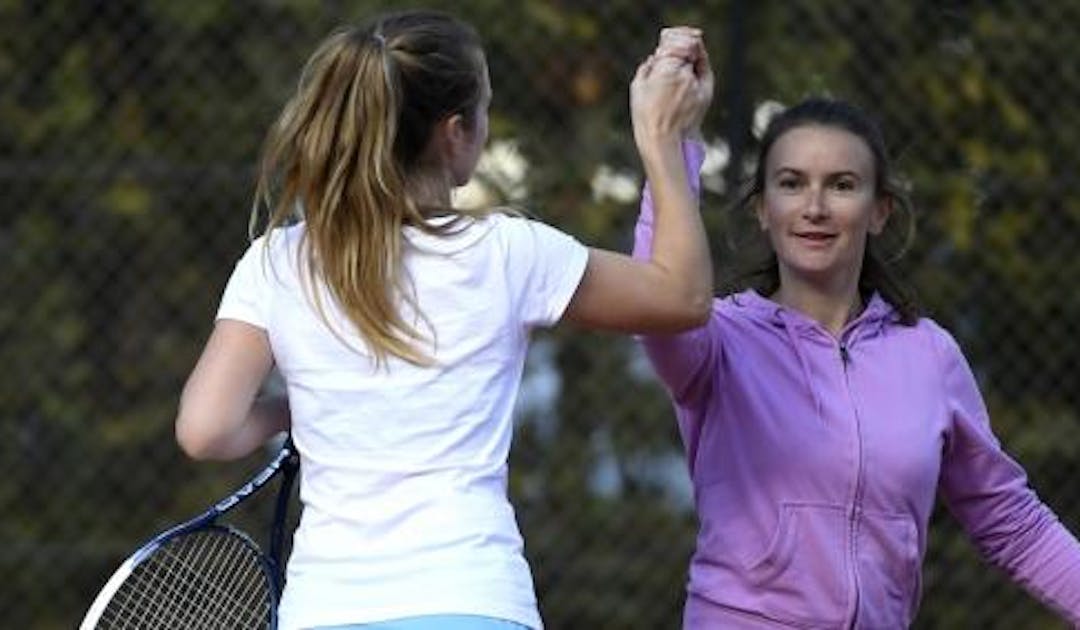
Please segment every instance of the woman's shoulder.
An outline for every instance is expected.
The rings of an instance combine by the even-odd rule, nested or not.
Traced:
[[[274,255],[287,251],[295,250],[303,240],[306,229],[306,222],[301,221],[294,223],[271,228],[252,240],[248,250],[265,250]]]
[[[270,277],[271,273],[275,274],[281,269],[292,269],[295,263],[299,262],[301,257],[297,255],[304,236],[304,225],[300,223],[272,228],[251,240],[236,264],[237,268],[247,269],[249,274],[257,274],[253,277]]]
[[[945,326],[930,316],[921,315],[913,325],[907,326],[897,323],[900,330],[906,330],[909,337],[909,345],[919,347],[939,361],[946,364],[958,361],[966,361],[963,351],[954,334]]]
[[[439,255],[449,255],[475,249],[477,245],[481,245],[497,226],[490,217],[482,215],[478,216],[467,214],[447,214],[428,218],[426,227],[411,225],[404,227],[405,240],[418,251]]]
[[[558,229],[540,219],[517,209],[500,207],[496,208],[476,219],[483,224],[488,225],[493,229],[508,231],[529,231],[539,228],[553,230]]]
[[[772,321],[777,318],[778,312],[781,308],[778,304],[751,288],[720,295],[714,298],[711,319],[752,322],[759,321]]]
[[[955,339],[951,331],[946,327],[935,319],[927,315],[920,315],[913,325],[909,327],[912,331],[937,343],[949,343],[956,344]]]
[[[457,242],[471,242],[477,238],[494,235],[504,240],[515,240],[525,238],[534,240],[562,234],[561,230],[519,210],[508,207],[498,207],[479,213],[472,212],[442,215],[429,219],[429,227],[434,229],[424,229],[414,226],[406,227],[406,233],[411,242],[439,241],[452,243]]]
[[[509,251],[519,250],[527,252],[535,252],[550,249],[554,251],[562,251],[566,248],[583,248],[574,236],[538,218],[527,215],[517,211],[500,209],[492,212],[479,220],[490,232],[495,234]]]

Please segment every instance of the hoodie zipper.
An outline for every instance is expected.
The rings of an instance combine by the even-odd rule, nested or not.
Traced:
[[[844,327],[836,337],[837,349],[854,421],[856,445],[856,473],[854,494],[848,515],[848,532],[847,551],[851,568],[852,601],[846,628],[852,629],[856,627],[860,600],[860,596],[857,548],[858,525],[864,486],[863,480],[864,456],[861,420],[855,394],[852,388],[850,371],[853,367],[853,359],[851,355],[850,348],[859,336],[858,332],[869,322],[867,309]],[[832,338],[832,333],[824,332]],[[781,319],[786,327],[788,323]],[[793,339],[792,344],[798,343]]]
[[[849,529],[848,550],[852,576],[854,594],[848,627],[855,628],[859,604],[859,577],[857,555],[858,520],[863,489],[863,444],[859,411],[851,385],[850,372],[852,361],[848,343],[841,338],[839,345],[839,353],[844,375],[845,384],[852,407],[855,426],[856,447],[857,451],[855,487],[854,495],[849,515]]]

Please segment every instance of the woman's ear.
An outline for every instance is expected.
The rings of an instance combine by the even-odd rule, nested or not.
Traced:
[[[762,232],[768,232],[768,226],[765,214],[765,209],[763,199],[763,195],[758,194],[753,202],[753,208],[759,224],[759,226]]]
[[[454,185],[462,185],[468,181],[473,165],[469,158],[472,150],[472,136],[464,116],[460,114],[453,114],[440,120],[434,127],[430,149],[434,151],[439,164],[448,174]]]
[[[469,136],[464,117],[460,114],[453,114],[442,119],[436,126],[434,135],[440,155],[444,163],[452,163],[455,156],[459,154],[468,146]]]
[[[875,236],[881,234],[888,220],[892,213],[894,205],[894,198],[890,195],[884,195],[876,201],[870,220],[869,229],[869,233]]]

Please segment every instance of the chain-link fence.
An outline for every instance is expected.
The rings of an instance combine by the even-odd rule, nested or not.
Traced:
[[[13,0],[0,3],[0,361],[9,371],[0,384],[0,620],[0,627],[71,628],[115,564],[140,540],[219,497],[259,462],[193,465],[180,455],[171,436],[178,391],[207,333],[225,277],[244,246],[258,144],[316,41],[333,27],[383,9],[392,3],[333,0]],[[906,263],[927,311],[955,333],[977,371],[1003,444],[1025,465],[1038,492],[1074,531],[1080,531],[1080,344],[1073,329],[1080,318],[1080,195],[1076,194],[1080,132],[1080,0],[1050,3],[824,0],[761,3],[742,0],[581,2],[464,0],[440,5],[477,25],[486,40],[495,92],[491,142],[471,198],[508,198],[591,243],[628,249],[640,177],[629,129],[626,90],[634,64],[651,50],[661,24],[702,25],[721,82],[708,121],[705,214],[714,231],[722,224],[729,192],[754,149],[755,133],[771,106],[821,92],[849,98],[879,115],[920,208],[920,236]],[[677,628],[695,525],[670,405],[633,343],[622,337],[560,330],[540,336],[530,356],[512,462],[512,490],[546,620],[552,628]],[[1060,624],[1029,596],[982,563],[945,512],[934,517],[918,628],[1048,628]]]

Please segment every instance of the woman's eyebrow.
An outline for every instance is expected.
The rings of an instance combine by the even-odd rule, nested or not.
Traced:
[[[773,170],[771,174],[775,177],[786,174],[802,176],[806,174],[803,170],[794,167],[784,166],[779,166]],[[848,176],[859,179],[863,178],[857,171],[848,169],[840,170],[826,173],[826,178],[834,178]]]

